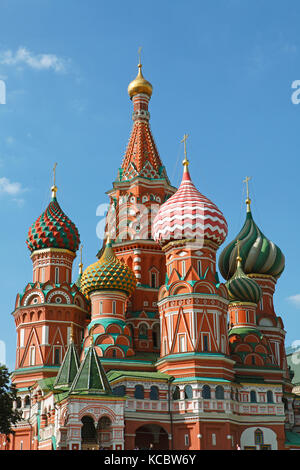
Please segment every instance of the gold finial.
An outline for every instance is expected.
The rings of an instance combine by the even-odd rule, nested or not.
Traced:
[[[94,341],[93,336],[93,332],[96,327],[96,325],[93,325],[90,330],[89,332],[90,346],[92,346]]]
[[[251,177],[246,176],[245,178],[246,179],[242,181],[245,183],[246,183],[247,198],[246,201],[247,208],[247,212],[249,212],[252,210],[250,209],[251,199],[249,197],[249,180],[251,180]]]
[[[181,143],[184,143],[184,152],[185,158],[182,163],[183,163],[184,169],[186,171],[187,171],[189,163],[189,160],[187,158],[186,145],[186,141],[189,135],[188,134],[184,134],[184,136],[182,140],[181,139]]]
[[[152,94],[152,86],[150,82],[149,82],[144,78],[142,73],[141,54],[142,47],[139,47],[138,52],[139,59],[138,68],[138,74],[136,78],[129,84],[128,88],[128,92],[131,99],[137,94],[144,94],[148,95],[150,100],[150,98]]]
[[[82,250],[83,246],[81,243],[80,250],[80,257],[79,270],[79,274],[82,275],[83,270],[82,255]]]
[[[240,255],[240,240],[238,239],[236,243],[237,249],[237,259],[236,257],[237,262],[237,266],[240,266],[242,261],[242,259]]]
[[[53,186],[51,188],[52,194],[52,198],[55,198],[56,196],[57,188],[55,182],[56,184],[56,169],[57,163],[55,163],[53,169]]]

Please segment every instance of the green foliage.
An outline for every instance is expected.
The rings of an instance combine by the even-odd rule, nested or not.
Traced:
[[[17,410],[13,410],[13,402],[17,399],[17,394],[15,386],[10,384],[10,379],[8,370],[3,364],[0,368],[0,434],[4,434],[7,436],[12,432],[11,428],[17,421],[21,419],[21,412]]]

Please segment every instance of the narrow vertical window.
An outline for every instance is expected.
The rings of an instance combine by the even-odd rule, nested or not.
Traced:
[[[58,284],[59,284],[59,269],[57,266],[55,269],[55,283]]]
[[[99,303],[99,314],[102,314],[103,312],[103,303],[101,300]]]
[[[24,347],[24,334],[25,330],[23,329],[21,329],[20,332],[20,347]]]
[[[45,281],[45,270],[44,266],[41,270],[41,282],[44,283]]]
[[[186,273],[186,263],[187,262],[183,261],[181,263],[182,277],[185,277]]]
[[[112,313],[115,314],[116,314],[116,301],[113,301],[112,304]]]
[[[151,273],[151,286],[152,288],[156,288],[157,287],[156,280],[156,273]]]
[[[66,270],[66,281],[68,284],[69,280],[69,272],[70,271]]]
[[[216,446],[216,434],[213,433],[212,436],[212,445],[215,446]]]
[[[55,348],[54,351],[54,365],[60,365],[60,348]]]
[[[184,352],[186,351],[185,336],[183,335],[179,335],[179,352]]]
[[[30,349],[30,366],[36,365],[35,364],[35,346],[31,346]]]
[[[208,337],[207,335],[203,335],[203,351],[206,351],[204,352],[208,351]]]
[[[198,276],[201,277],[202,277],[202,267],[201,262],[199,259],[197,264],[198,266]]]
[[[189,446],[189,435],[187,434],[185,434],[185,446]]]

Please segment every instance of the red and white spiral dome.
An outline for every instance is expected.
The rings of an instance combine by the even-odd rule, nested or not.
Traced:
[[[163,245],[171,241],[189,239],[196,239],[203,242],[207,241],[211,241],[219,246],[223,243],[226,238],[228,231],[228,227],[225,217],[216,205],[198,191],[191,180],[187,165],[185,165],[181,184],[177,192],[168,199],[160,208],[154,220],[152,228],[152,235],[155,241]]]

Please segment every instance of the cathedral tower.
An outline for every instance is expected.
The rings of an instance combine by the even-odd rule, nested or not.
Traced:
[[[138,76],[129,84],[128,92],[133,104],[133,126],[130,138],[122,164],[112,190],[108,191],[110,199],[110,206],[106,221],[106,231],[114,242],[114,251],[117,257],[131,268],[135,274],[137,282],[136,290],[129,301],[126,316],[126,320],[133,332],[134,348],[136,352],[154,352],[159,353],[159,320],[157,306],[158,287],[164,282],[165,274],[165,264],[164,255],[160,248],[151,237],[151,231],[152,221],[160,205],[168,199],[176,190],[170,183],[165,169],[160,158],[149,124],[150,114],[148,108],[152,93],[152,86],[143,76],[141,63],[138,63]]]
[[[57,188],[54,181],[52,189],[52,198],[46,209],[30,228],[26,242],[31,254],[33,265],[33,281],[27,285],[22,293],[17,295],[14,314],[17,332],[16,368],[12,375],[12,381],[19,387],[25,387],[30,385],[38,379],[55,375],[64,357],[68,346],[71,327],[73,327],[74,343],[79,351],[87,316],[88,306],[87,300],[76,285],[72,283],[72,266],[80,241],[78,230],[74,224],[61,209],[56,197]]]

